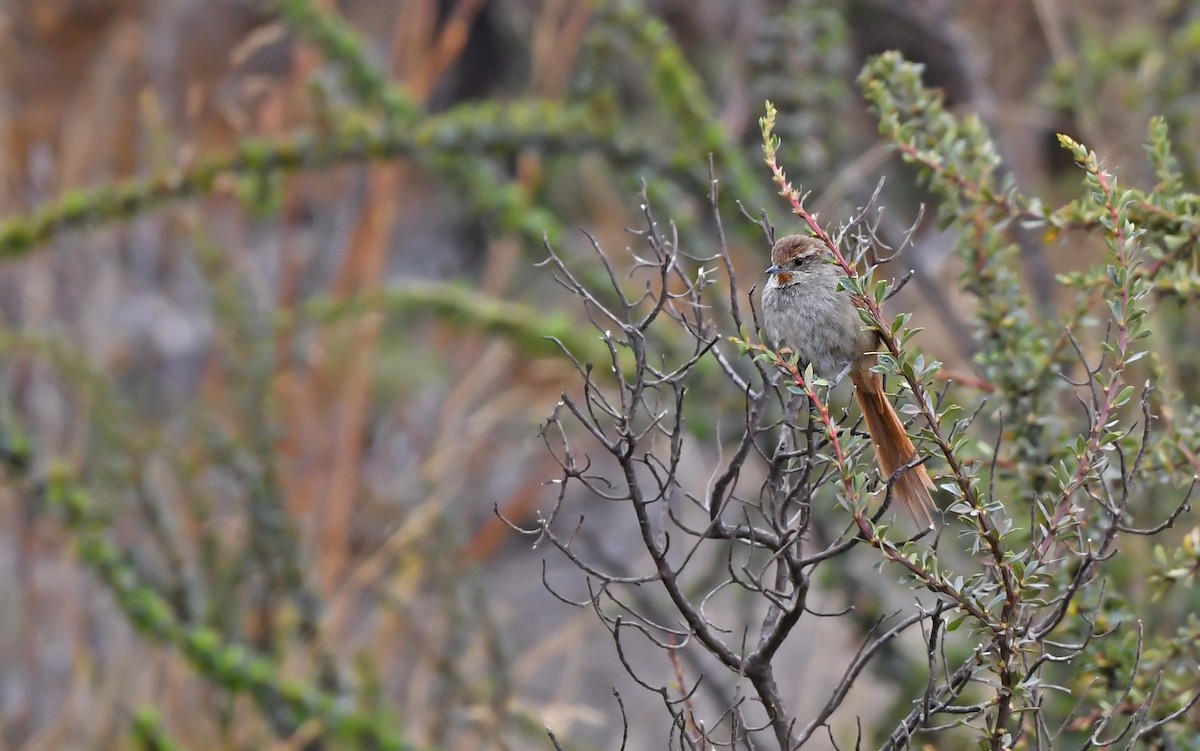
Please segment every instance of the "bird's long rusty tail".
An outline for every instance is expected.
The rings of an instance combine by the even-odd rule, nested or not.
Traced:
[[[856,387],[856,394],[875,448],[877,461],[885,479],[889,478],[898,470],[913,461],[917,453],[885,391],[879,374],[864,368],[861,372],[856,369],[850,375]],[[935,507],[930,492],[934,486],[922,464],[903,471],[893,484],[893,496],[909,513],[918,527],[931,528],[935,526],[932,511]]]

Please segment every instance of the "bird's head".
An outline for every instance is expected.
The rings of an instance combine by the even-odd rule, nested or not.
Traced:
[[[796,283],[805,274],[818,267],[829,254],[823,242],[814,237],[793,234],[783,237],[776,241],[771,252],[771,266],[766,269],[766,273],[781,287]]]

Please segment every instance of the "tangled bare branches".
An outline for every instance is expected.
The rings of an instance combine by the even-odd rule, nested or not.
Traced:
[[[1189,489],[1167,519],[1141,530],[1129,522],[1152,433],[1151,387],[1143,388],[1139,412],[1123,410],[1135,391],[1123,381],[1143,330],[1143,285],[1134,274],[1113,273],[1119,305],[1102,346],[1108,354],[1097,365],[1068,330],[1087,380],[1075,385],[1088,419],[1070,461],[1055,469],[1059,491],[1028,496],[1005,454],[1005,413],[989,410],[981,394],[933,386],[940,365],[912,351],[908,315],[887,321],[880,306],[899,285],[872,278],[883,244],[876,231],[882,211],[873,202],[832,232],[818,225],[774,161],[769,114],[764,123],[768,161],[796,214],[844,260],[845,286],[883,339],[880,370],[898,375],[900,408],[937,462],[927,464],[948,501],[945,523],[935,539],[907,538],[890,520],[892,477],[879,477],[870,460],[869,441],[833,389],[793,359],[761,345],[752,302],[730,259],[712,182],[717,251],[706,255],[682,247],[673,224],[660,225],[642,192],[644,225],[621,260],[589,235],[592,261],[581,266],[547,243],[548,265],[558,282],[579,299],[609,355],[603,363],[580,361],[563,345],[579,375],[579,389],[564,394],[541,434],[561,468],[556,501],[525,534],[565,556],[585,577],[586,597],[573,599],[542,578],[559,601],[592,609],[612,638],[616,656],[637,685],[657,695],[671,719],[671,748],[800,748],[813,741],[908,749],[920,734],[975,732],[987,749],[1050,748],[1081,730],[1084,745],[1130,744],[1153,735],[1191,710],[1200,694],[1188,690],[1166,699],[1156,685],[1125,710],[1152,669],[1142,662],[1142,624],[1108,624],[1109,594],[1099,573],[1121,534],[1154,535],[1168,529],[1189,505]],[[862,639],[834,682],[801,687],[823,698],[801,713],[784,646],[801,640],[816,618],[840,619]],[[1112,704],[1060,706],[1057,668],[1089,657],[1096,643],[1135,633],[1137,653]],[[920,679],[896,683],[898,718],[871,731],[840,713],[857,683],[889,659]],[[818,573],[828,570],[899,608],[865,621],[852,604],[828,614],[813,605]],[[1139,234],[1126,224],[1110,178],[1082,151],[1077,156],[1111,210],[1111,260],[1117,269],[1136,266]],[[588,508],[617,503],[636,520],[637,546],[625,556],[605,554]],[[630,655],[635,637],[666,655],[663,671]],[[883,585],[854,571],[863,557],[910,589]],[[718,444],[715,462],[699,477],[707,444]],[[736,409],[739,423],[733,431],[718,416]],[[765,218],[759,222],[769,242],[774,230]]]

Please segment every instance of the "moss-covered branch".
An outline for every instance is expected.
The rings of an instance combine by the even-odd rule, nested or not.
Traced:
[[[232,694],[248,694],[274,723],[278,732],[290,732],[311,719],[320,722],[327,736],[364,748],[404,751],[410,749],[390,719],[347,707],[343,700],[312,685],[282,676],[275,662],[239,644],[225,643],[217,632],[205,627],[192,627],[177,620],[169,603],[152,588],[141,581],[121,547],[109,537],[105,521],[98,512],[89,493],[75,482],[68,469],[52,467],[46,480],[31,481],[35,504],[59,518],[71,532],[84,562],[110,590],[117,605],[140,633],[177,649],[199,675]],[[6,441],[0,448],[0,461],[11,473],[23,478],[32,463],[23,442]]]
[[[390,82],[381,70],[369,62],[365,53],[363,38],[337,14],[318,6],[309,0],[264,0],[264,4],[277,12],[294,31],[315,45],[329,62],[340,67],[343,78],[351,92],[363,103],[379,107],[389,118],[403,122],[410,122],[420,115],[420,107],[408,94]]]
[[[324,323],[373,311],[399,315],[427,315],[471,331],[500,336],[524,353],[534,356],[561,356],[559,342],[582,362],[604,362],[611,356],[607,347],[590,329],[580,327],[572,316],[563,312],[549,313],[524,304],[501,300],[464,285],[432,282],[390,289],[374,294],[345,299],[317,298],[304,306],[303,313]],[[632,355],[626,353],[628,364],[632,368]]]
[[[173,201],[213,194],[234,177],[325,168],[336,165],[408,157],[424,162],[442,154],[467,157],[485,154],[510,154],[522,148],[540,148],[562,155],[593,149],[614,150],[610,132],[584,107],[570,107],[542,102],[465,105],[411,128],[376,124],[356,113],[344,115],[330,133],[306,133],[279,140],[245,140],[230,154],[203,159],[181,171],[71,193],[27,216],[11,218],[0,225],[0,257],[20,256],[69,230],[129,219]],[[540,240],[545,227],[541,213],[520,212],[505,216],[506,229],[534,235]],[[656,161],[651,153],[631,148],[614,155],[629,162],[652,164]]]
[[[716,107],[707,93],[708,87],[688,60],[665,22],[648,12],[640,0],[596,0],[599,20],[625,37],[636,54],[647,62],[650,70],[649,81],[656,93],[656,102],[671,116],[683,147],[677,150],[675,161],[680,168],[694,170],[703,165],[703,156],[712,153],[732,197],[748,201],[762,193],[761,186],[756,179],[750,161],[716,116]]]

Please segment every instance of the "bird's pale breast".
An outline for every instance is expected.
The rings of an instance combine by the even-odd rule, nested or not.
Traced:
[[[762,296],[763,325],[768,338],[776,345],[790,348],[799,355],[802,363],[811,363],[816,374],[827,379],[836,378],[864,353],[873,350],[875,337],[865,330],[853,303],[846,294],[836,288],[836,279],[826,280],[823,274],[812,275],[785,286],[770,283],[764,289]]]

